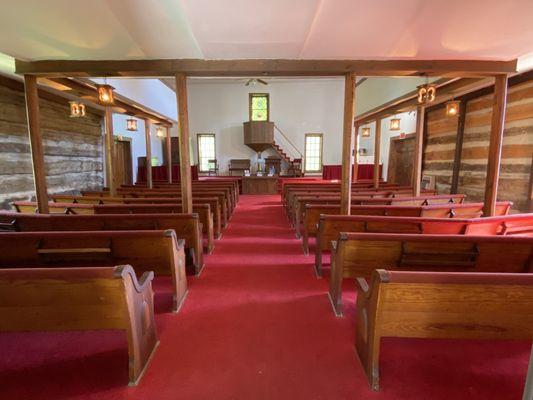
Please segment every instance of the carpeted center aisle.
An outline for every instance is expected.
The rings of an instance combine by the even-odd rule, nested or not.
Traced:
[[[127,387],[127,355],[124,335],[119,332],[96,332],[0,334],[0,399],[145,399],[149,400],[180,399],[266,400],[271,399],[447,399],[520,399],[526,373],[530,344],[522,342],[445,341],[387,339],[383,341],[381,359],[381,393],[370,391],[354,350],[355,320],[355,293],[351,282],[346,283],[345,318],[334,318],[327,296],[327,279],[317,280],[312,271],[313,256],[302,256],[300,241],[296,239],[282,210],[279,196],[241,196],[240,203],[213,254],[206,257],[206,266],[200,278],[189,278],[189,295],[180,314],[170,314],[169,280],[159,278],[155,281],[157,324],[161,343],[143,380],[136,388]]]

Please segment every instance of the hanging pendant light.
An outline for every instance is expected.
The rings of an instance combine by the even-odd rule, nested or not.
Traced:
[[[131,117],[126,120],[126,130],[129,131],[136,131],[138,130],[137,125],[137,119]]]
[[[460,110],[460,102],[456,100],[451,100],[446,103],[446,115],[450,117],[454,117],[458,115]]]
[[[396,131],[400,130],[400,123],[401,119],[395,117],[390,120],[390,128],[389,126],[390,131]]]
[[[437,90],[435,85],[429,83],[427,76],[426,78],[426,83],[417,87],[418,89],[418,95],[417,100],[418,104],[429,104],[436,100],[436,92]]]
[[[156,136],[161,139],[165,138],[166,136],[166,135],[162,127],[157,127],[156,130]]]
[[[364,137],[370,137],[371,133],[370,127],[364,127],[362,128],[362,132],[361,136]]]
[[[100,104],[105,105],[109,105],[114,104],[114,87],[111,87],[113,86],[107,84],[107,80],[105,77],[104,82],[104,84],[98,84],[96,85],[98,94],[98,97]]]
[[[70,117],[75,118],[85,117],[86,115],[86,111],[85,104],[82,103],[77,101],[71,101],[69,102],[70,108]]]

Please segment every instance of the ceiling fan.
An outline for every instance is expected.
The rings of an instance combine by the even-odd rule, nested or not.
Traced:
[[[264,85],[268,85],[268,82],[259,78],[250,78],[245,84],[245,86],[254,85],[258,84],[259,83]]]

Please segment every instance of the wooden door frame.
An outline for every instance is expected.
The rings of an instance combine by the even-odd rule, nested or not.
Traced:
[[[391,159],[392,153],[391,151],[393,143],[395,143],[402,140],[411,139],[416,139],[416,134],[417,133],[413,132],[412,133],[406,134],[404,138],[400,137],[400,135],[392,137],[389,137],[389,152],[388,156],[387,173],[387,182],[390,182],[390,178],[389,169],[391,165]]]
[[[128,137],[120,136],[114,136],[114,143],[116,147],[117,143],[124,142],[128,143],[128,149],[129,149],[128,153],[129,163],[128,162],[129,167],[126,171],[122,171],[124,172],[124,176],[127,176],[127,182],[130,182],[125,184],[133,184],[133,165],[132,142],[132,138]],[[116,152],[114,152],[115,156],[116,158]],[[118,168],[118,165],[114,167]]]

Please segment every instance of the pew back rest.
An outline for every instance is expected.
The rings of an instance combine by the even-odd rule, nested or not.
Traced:
[[[0,269],[0,319],[3,321],[1,331],[105,329],[123,329],[129,325],[128,297],[144,291],[151,291],[152,272],[146,272],[139,281],[130,265],[113,267],[20,269]]]
[[[376,291],[378,296],[377,311],[373,312],[375,321],[379,321],[377,328],[379,336],[436,338],[532,339],[533,330],[533,275],[501,273],[496,274],[478,273],[465,273],[413,272],[376,270],[372,278],[372,291]]]
[[[455,271],[490,272],[505,272],[520,273],[532,271],[533,238],[522,236],[485,236],[439,235],[387,234],[375,233],[345,233],[341,232],[338,238],[336,249],[336,261],[342,264],[343,277],[361,277],[370,278],[373,269],[438,271],[451,272]]]
[[[33,268],[52,266],[57,267],[82,266],[132,264],[137,273],[145,271],[153,271],[157,274],[166,275],[172,275],[172,268],[176,268],[181,262],[181,256],[184,243],[178,240],[174,231],[169,230],[147,231],[108,231],[16,232],[0,233],[0,268],[12,268],[16,267]]]

